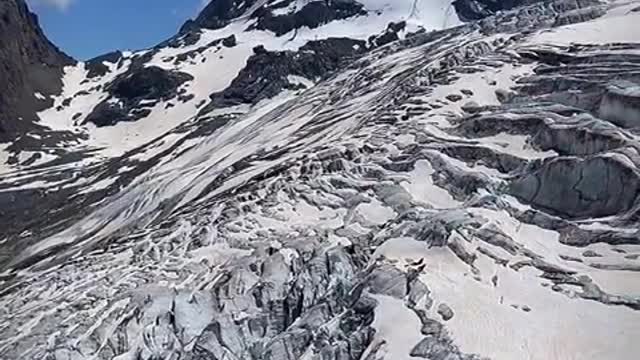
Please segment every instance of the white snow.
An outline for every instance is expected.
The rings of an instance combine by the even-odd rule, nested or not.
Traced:
[[[305,86],[307,88],[314,86],[314,82],[310,80],[300,76],[293,75],[289,75],[288,77],[288,81],[292,84],[296,85],[297,84]]]
[[[373,199],[371,202],[358,205],[355,210],[364,220],[366,225],[381,225],[385,223],[396,216],[395,212],[391,208],[384,206],[378,199]]]
[[[89,135],[89,140],[80,144],[68,144],[69,147],[99,147],[98,155],[104,157],[119,156],[166,133],[181,123],[192,120],[198,111],[197,104],[208,102],[210,94],[220,91],[227,87],[245,65],[255,46],[262,45],[269,50],[296,50],[310,40],[317,40],[338,36],[366,40],[371,35],[383,32],[390,22],[404,20],[408,22],[410,29],[421,27],[428,29],[439,29],[460,24],[449,0],[409,1],[367,0],[362,3],[370,14],[332,22],[315,29],[304,28],[298,29],[293,37],[288,34],[278,37],[267,31],[246,31],[248,18],[242,17],[223,28],[215,30],[205,30],[196,44],[178,48],[166,47],[157,52],[146,66],[157,66],[165,69],[185,72],[193,75],[195,79],[186,85],[187,92],[196,97],[184,104],[173,100],[174,107],[166,109],[167,102],[147,103],[153,105],[151,114],[145,118],[135,121],[97,128],[92,124],[82,125],[95,106],[107,97],[103,87],[128,70],[132,57],[145,55],[149,50],[124,53],[122,66],[105,62],[111,71],[102,77],[85,81],[87,73],[84,62],[65,69],[62,94],[54,98],[54,106],[39,113],[41,124],[55,130],[68,130]],[[193,58],[176,65],[170,58],[200,48],[215,40],[224,38],[235,34],[238,45],[228,48],[223,46],[211,47]],[[312,87],[314,79],[291,77],[290,81]],[[289,8],[277,11],[285,13],[295,8],[299,9],[309,1],[295,1]],[[71,104],[58,111],[57,107],[66,99],[72,98]],[[83,90],[90,94],[74,96]],[[102,86],[102,90],[94,90],[98,86]],[[75,114],[82,114],[74,120]]]
[[[396,143],[401,146],[406,146],[415,143],[416,140],[415,135],[407,134],[403,134],[401,135],[396,137]]]
[[[9,159],[10,155],[7,149],[10,145],[11,144],[0,144],[0,175],[8,173],[14,170],[7,162]]]
[[[529,42],[533,44],[543,44],[566,45],[577,43],[585,44],[618,43],[624,42],[635,43],[640,42],[640,26],[637,25],[640,20],[640,12],[629,12],[629,10],[637,6],[638,2],[629,2],[621,7],[615,7],[610,11],[608,15],[591,21],[564,26],[538,33],[532,36]]]
[[[539,159],[558,155],[555,151],[549,150],[543,152],[533,149],[531,145],[528,143],[529,137],[522,135],[516,135],[501,133],[496,135],[477,139],[488,147],[501,152],[517,156],[524,159]]]
[[[385,359],[394,360],[412,360],[416,359],[409,355],[414,346],[418,344],[423,337],[420,332],[421,324],[416,314],[411,310],[404,306],[403,301],[382,295],[371,295],[378,303],[375,309],[374,321],[371,326],[376,330],[375,337],[369,349],[383,341],[382,350],[380,353],[385,354]],[[362,359],[366,358],[367,352],[364,352]]]
[[[217,265],[234,258],[250,255],[252,251],[231,248],[227,243],[218,243],[213,245],[199,248],[190,252],[190,256],[192,256],[192,261],[197,262],[207,261],[210,266]]]
[[[338,236],[332,233],[331,232],[328,236],[330,247],[340,246],[345,247],[351,246],[352,242],[347,238],[346,237]]]
[[[427,248],[424,244],[410,238],[400,238],[388,241],[379,248],[376,253],[398,261],[397,266],[403,267],[407,259],[426,259],[427,268],[420,278],[429,286],[436,304],[442,301],[452,308],[455,315],[445,326],[461,350],[468,353],[476,353],[496,359],[526,359],[537,360],[560,359],[625,359],[640,351],[640,344],[633,339],[640,335],[640,314],[628,308],[607,306],[593,301],[572,299],[543,287],[536,273],[524,270],[516,272],[507,267],[496,266],[492,260],[482,256],[475,262],[482,275],[482,281],[475,281],[468,266],[462,262],[446,248]],[[532,312],[515,309],[510,305],[528,306]],[[489,280],[494,275],[498,275],[498,286],[494,287]],[[439,316],[432,308],[430,315],[435,319]]]
[[[96,81],[90,81],[83,83],[88,73],[83,62],[73,66],[69,66],[64,69],[63,84],[62,94],[54,98],[54,105],[50,108],[43,111],[38,114],[41,120],[40,124],[48,127],[54,130],[66,130],[79,132],[83,131],[78,126],[99,102],[105,99],[108,95],[103,91],[89,91],[93,87],[106,84],[128,69],[128,64]],[[57,107],[62,106],[63,100],[72,98],[71,104],[58,111]],[[86,91],[90,94],[73,97],[81,91]],[[73,121],[73,116],[78,113],[84,114],[79,118]]]
[[[448,191],[434,184],[432,177],[435,173],[435,171],[429,162],[425,160],[420,160],[416,162],[414,170],[409,173],[410,180],[401,184],[413,197],[416,201],[428,204],[434,208],[438,209],[453,208],[458,207],[461,203],[453,198]]]
[[[404,272],[410,260],[423,259],[426,269],[419,275],[431,291],[436,304],[447,303],[456,315],[444,325],[462,351],[498,359],[630,359],[640,352],[640,313],[621,306],[610,306],[549,290],[550,282],[540,277],[540,272],[528,266],[517,271],[503,267],[476,251],[478,246],[485,246],[511,262],[529,259],[521,254],[513,255],[471,236],[463,245],[480,256],[472,269],[446,248],[431,247],[412,238],[394,238],[377,247],[373,259],[381,255]],[[148,230],[159,215],[158,207],[169,213],[204,204],[226,191],[232,191],[281,164],[301,161],[302,155],[313,156],[319,148],[341,149],[341,142],[359,130],[372,99],[384,93],[373,91],[344,104],[344,114],[319,131],[308,131],[320,121],[318,111],[327,88],[315,87],[314,80],[291,76],[289,81],[306,85],[309,89],[302,92],[285,92],[254,107],[235,107],[238,117],[222,127],[212,136],[188,140],[123,191],[108,200],[98,210],[69,228],[27,249],[17,260],[62,244],[73,244],[72,251],[133,226]],[[151,116],[134,123],[122,123],[105,129],[78,125],[106,94],[100,91],[74,98],[70,106],[60,111],[49,109],[40,114],[44,124],[52,128],[89,133],[89,143],[103,147],[99,155],[109,157],[146,144],[133,160],[146,160],[170,148],[186,134],[171,131],[182,122],[195,121],[196,104],[209,98],[210,93],[224,89],[243,67],[256,44],[264,44],[269,50],[297,49],[308,40],[338,35],[366,39],[370,34],[382,31],[391,20],[408,20],[410,27],[438,28],[458,23],[447,0],[420,1],[364,0],[370,15],[336,22],[314,29],[300,29],[294,37],[277,38],[267,31],[241,32],[247,25],[245,18],[222,29],[204,32],[202,39],[194,46],[162,49],[149,64],[192,74],[197,78],[184,86],[196,98],[167,110],[165,102],[153,103]],[[149,253],[165,247],[184,246],[183,259],[170,255],[166,262],[182,261],[191,267],[206,263],[210,270],[200,279],[195,273],[183,280],[157,282],[167,288],[189,292],[163,297],[146,314],[151,317],[166,311],[171,300],[176,299],[178,325],[189,340],[197,335],[214,317],[206,294],[193,289],[209,290],[221,275],[221,267],[252,252],[230,246],[238,240],[253,239],[269,234],[281,240],[271,242],[289,264],[300,254],[290,244],[284,245],[286,236],[316,236],[326,239],[324,246],[351,246],[351,239],[336,235],[336,230],[370,235],[399,215],[369,192],[358,194],[368,199],[353,210],[315,204],[320,196],[311,191],[303,198],[294,196],[287,186],[277,191],[267,187],[250,194],[260,200],[239,200],[238,207],[251,207],[227,223],[209,225],[201,247],[190,251],[189,235],[202,228],[190,228],[192,219],[185,220],[180,229],[153,241]],[[594,244],[582,249],[561,244],[559,233],[518,221],[505,210],[472,208],[456,211],[483,221],[485,226],[495,225],[521,247],[549,262],[591,277],[603,290],[616,295],[639,296],[640,286],[635,272],[594,269],[589,263],[633,264],[607,244]],[[537,152],[529,146],[525,136],[504,134],[472,140],[447,134],[448,115],[459,115],[464,102],[472,100],[484,105],[498,105],[494,90],[487,82],[495,79],[497,88],[509,89],[517,77],[531,72],[531,67],[507,65],[461,76],[455,83],[437,87],[425,100],[445,105],[418,118],[414,124],[421,135],[484,146],[530,160],[556,155],[552,152]],[[376,329],[374,345],[382,343],[386,359],[410,360],[409,351],[422,339],[419,318],[399,300],[383,296],[373,296],[378,302],[372,326]],[[418,160],[413,171],[393,178],[414,198],[411,206],[423,205],[431,209],[455,209],[463,205],[446,190],[433,182],[439,175],[435,160]],[[383,74],[381,84],[409,67],[408,63],[424,57],[423,47],[372,60]],[[79,91],[105,84],[128,67],[84,85],[85,67],[68,68],[63,95],[55,99],[56,106]],[[179,65],[163,61],[235,32],[239,42],[235,48],[214,47]],[[380,148],[401,156],[401,147],[417,143],[418,135],[380,132]],[[582,27],[570,26],[534,36],[532,41],[580,41]],[[443,156],[439,159],[464,172],[478,171],[494,179],[501,175],[493,169],[468,164]],[[90,337],[125,300],[110,308],[97,304],[90,314],[105,313],[79,340]],[[85,191],[107,188],[118,178],[76,180],[73,185],[95,182]],[[474,91],[459,103],[447,102],[445,96],[466,89]],[[35,332],[42,314],[18,327],[26,333]],[[583,229],[621,230],[601,222],[583,223]],[[262,161],[253,160],[250,155],[285,150],[282,154]],[[605,39],[622,39],[620,24],[614,24]],[[229,173],[228,169],[242,159],[250,164],[245,170]],[[222,184],[202,196],[203,192],[217,177],[226,177]],[[581,255],[586,249],[598,252],[603,257],[588,259]],[[613,16],[588,23],[607,28]],[[289,180],[289,174],[276,173],[273,182]],[[523,210],[529,208],[505,196],[504,200]],[[241,310],[232,315],[238,321],[249,316]],[[353,74],[346,72],[336,80],[348,82]],[[560,255],[580,258],[584,263],[565,260]],[[76,122],[69,119],[77,112],[84,113]],[[0,161],[0,173],[11,170]],[[297,96],[306,96],[302,102],[289,101]],[[153,240],[144,233],[139,243]],[[135,358],[133,352],[117,358]],[[219,217],[215,210],[206,221]],[[432,308],[429,317],[440,318]],[[627,22],[628,34],[636,29]],[[141,324],[151,323],[153,319],[142,319]],[[7,156],[0,147],[0,160]],[[495,195],[482,190],[480,195]],[[306,0],[292,4],[300,7]],[[490,279],[497,275],[496,286]]]
[[[161,153],[169,149],[178,141],[184,136],[178,133],[168,133],[161,137],[161,138],[147,144],[143,150],[129,158],[140,161],[144,161],[148,160]]]
[[[284,193],[280,192],[279,195],[280,206],[277,212],[263,215],[254,215],[249,218],[256,221],[264,230],[271,230],[276,232],[285,234],[300,229],[311,227],[318,229],[334,229],[343,225],[343,218],[347,211],[341,209],[337,210],[326,208],[321,209],[310,205],[304,201],[293,202]],[[252,233],[255,231],[246,231]]]
[[[118,177],[114,177],[110,178],[106,178],[96,182],[92,182],[91,186],[88,187],[80,191],[79,194],[86,194],[92,192],[106,189],[110,186],[117,181]]]
[[[395,18],[395,21],[402,20],[407,21],[408,26],[423,27],[429,30],[447,28],[461,24],[461,23],[450,0],[394,0],[362,0],[360,1],[365,7],[365,9],[373,13],[380,12],[382,13],[381,17],[388,17]],[[369,17],[373,17],[376,15],[370,14]]]
[[[505,64],[500,67],[481,66],[483,71],[468,74],[464,73],[456,74],[459,78],[453,83],[435,87],[428,99],[440,99],[448,103],[437,111],[441,112],[454,110],[460,114],[460,107],[469,101],[474,101],[480,105],[500,105],[495,90],[501,89],[508,90],[516,84],[516,80],[521,77],[533,73],[534,64],[521,65]],[[445,97],[452,94],[464,95],[462,100],[451,104]],[[468,90],[472,91],[473,95],[465,95],[461,94],[461,90]],[[502,36],[497,35],[492,37],[493,41],[502,40]],[[495,84],[489,85],[490,82]]]

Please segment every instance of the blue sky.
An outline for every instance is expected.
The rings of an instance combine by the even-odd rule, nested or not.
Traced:
[[[135,50],[152,46],[175,34],[184,21],[196,15],[203,5],[204,0],[28,0],[31,8],[39,17],[41,25],[49,38],[65,52],[79,60],[85,60],[116,49],[125,50]]]

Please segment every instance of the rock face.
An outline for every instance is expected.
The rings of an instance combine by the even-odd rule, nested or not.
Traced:
[[[390,23],[384,33],[379,35],[371,36],[369,39],[369,45],[372,47],[379,47],[400,39],[398,34],[406,29],[406,22],[402,21],[397,23]]]
[[[212,101],[202,112],[206,112],[213,108],[231,106],[242,104],[255,104],[262,100],[273,97],[285,89],[295,89],[303,85],[291,83],[290,76],[296,76],[313,81],[319,80],[337,69],[357,56],[365,53],[367,49],[365,42],[346,38],[331,38],[329,39],[309,42],[296,52],[290,51],[274,52],[259,48],[254,49],[254,55],[248,59],[246,66],[224,91],[211,96]]]
[[[348,18],[359,15],[366,15],[366,11],[363,8],[362,4],[352,0],[342,0],[338,1],[318,1],[308,2],[297,11],[294,7],[288,14],[274,14],[279,8],[287,5],[287,1],[264,7],[251,14],[251,17],[258,19],[254,27],[256,29],[273,31],[278,37],[292,31],[303,27],[307,27],[312,29],[335,20],[339,20]],[[295,1],[289,1],[289,3],[295,3]]]
[[[361,3],[353,0],[336,0],[303,2],[299,5],[297,0],[271,1],[256,1],[216,0],[210,2],[196,19],[186,22],[181,29],[182,34],[199,28],[216,29],[224,27],[233,20],[244,16],[255,20],[255,22],[249,29],[269,30],[280,36],[302,27],[316,28],[319,26],[333,21],[366,14]]]
[[[196,19],[187,21],[181,28],[180,33],[183,33],[200,28],[217,29],[225,26],[232,20],[245,14],[257,1],[255,0],[217,0],[213,1],[209,1],[207,6],[202,10]]]
[[[118,64],[119,61],[123,56],[122,52],[118,51],[114,51],[94,58],[87,61],[85,66],[88,71],[87,77],[89,79],[106,75],[109,71],[109,67],[104,63],[106,62],[114,64]]]
[[[194,78],[190,75],[182,73],[176,73],[165,70],[158,67],[145,67],[130,73],[128,73],[119,78],[111,85],[110,92],[113,96],[124,99],[131,100],[137,100],[166,99],[175,96],[177,88],[183,83]]]
[[[99,127],[110,126],[123,121],[134,121],[148,115],[150,111],[144,107],[153,106],[157,102],[169,100],[179,95],[178,88],[187,81],[194,80],[190,74],[168,71],[155,66],[146,67],[136,68],[116,78],[110,85],[108,89],[110,97],[95,107],[91,114],[86,117],[85,122],[90,122]]]
[[[23,0],[5,0],[0,3],[0,69],[0,136],[0,141],[11,139],[33,127],[37,118],[36,111],[52,105],[48,97],[59,93],[62,85],[61,79],[63,67],[75,63],[72,59],[56,48],[46,37],[39,26],[37,17],[31,13]]]
[[[470,21],[479,20],[495,14],[500,11],[509,10],[521,6],[533,4],[537,2],[541,2],[543,0],[456,0],[452,2],[457,13],[461,20],[466,21]]]

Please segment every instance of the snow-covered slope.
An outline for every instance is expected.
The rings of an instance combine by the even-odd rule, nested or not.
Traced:
[[[637,123],[640,71],[639,3],[559,0],[521,7],[451,29],[450,6],[436,2],[361,1],[357,14],[279,35],[258,26],[276,27],[271,18],[301,12],[309,1],[241,2],[225,16],[210,6],[209,29],[194,31],[190,23],[179,36],[156,48],[68,68],[63,95],[40,118],[57,133],[74,133],[50,164],[10,169],[0,180],[0,201],[7,205],[2,218],[7,230],[0,244],[6,256],[0,259],[0,359],[410,359],[632,359],[640,350],[640,241],[638,230],[640,180]],[[271,15],[250,16],[263,5]]]
[[[199,29],[175,38],[155,48],[138,52],[122,54],[102,61],[76,64],[65,69],[63,93],[53,99],[54,105],[38,114],[43,125],[54,131],[75,133],[77,137],[62,139],[56,143],[56,148],[39,154],[59,155],[73,149],[92,149],[107,157],[119,156],[160,136],[196,115],[200,106],[209,100],[209,95],[224,90],[245,66],[255,46],[262,46],[269,51],[297,51],[308,42],[339,37],[366,41],[369,37],[385,33],[390,22],[408,22],[398,31],[401,38],[408,31],[440,29],[460,24],[449,1],[403,1],[369,0],[361,1],[363,10],[348,17],[336,19],[311,28],[300,22],[299,27],[283,34],[274,34],[271,30],[255,28],[261,18],[248,16],[260,6],[277,6],[274,14],[296,14],[312,3],[325,3],[314,1],[287,1],[257,2],[239,17],[230,19],[228,25],[215,30]],[[183,97],[147,98],[137,107],[145,114],[135,121],[118,123],[113,126],[101,126],[86,120],[102,101],[108,99],[115,105],[121,105],[121,100],[108,93],[117,77],[130,76],[141,67],[151,67],[155,66],[169,71],[189,73],[194,78],[186,81],[177,89]],[[17,145],[13,155],[17,158],[12,163],[21,169],[26,165],[38,165],[51,161],[53,157],[43,156],[33,161],[27,150]],[[41,137],[37,128],[30,136]],[[235,39],[224,45],[222,39]],[[289,3],[285,8],[281,3]]]

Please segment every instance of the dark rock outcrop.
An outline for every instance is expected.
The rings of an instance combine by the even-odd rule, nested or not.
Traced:
[[[108,66],[103,63],[107,62],[117,64],[119,63],[120,59],[122,59],[122,53],[119,51],[115,51],[94,58],[87,61],[85,66],[88,71],[87,78],[93,78],[103,76],[107,74],[109,70]]]
[[[282,9],[292,4],[293,0],[275,1],[268,1],[255,9],[256,0],[243,1],[237,0],[217,0],[211,2],[203,10],[196,19],[187,21],[181,28],[180,33],[185,34],[201,28],[218,29],[227,25],[232,21],[242,17],[249,17],[256,20],[251,29],[269,30],[279,36],[302,27],[316,28],[332,21],[366,14],[363,5],[353,0],[330,0],[309,2],[298,10],[283,14]]]
[[[247,64],[227,89],[211,96],[212,101],[202,112],[208,112],[213,107],[224,107],[242,104],[255,104],[262,100],[275,96],[283,89],[291,89],[297,86],[289,82],[288,75],[300,76],[311,80],[321,78],[336,70],[346,61],[366,51],[366,42],[343,38],[331,38],[329,39],[309,42],[296,52],[290,51],[280,51],[276,52],[268,51],[262,47],[254,48],[254,55],[248,60]]]
[[[62,84],[61,79],[63,67],[74,63],[73,59],[63,53],[48,40],[39,25],[37,16],[30,12],[24,0],[3,0],[0,5],[0,141],[9,140],[33,127],[37,117],[36,112],[51,105],[52,101],[44,98],[60,92]],[[37,97],[35,93],[41,93],[42,97]]]
[[[406,22],[402,21],[397,23],[390,23],[385,31],[381,34],[369,37],[369,45],[372,47],[379,47],[400,39],[398,33],[406,29]]]
[[[258,10],[251,15],[259,20],[253,28],[263,30],[268,30],[274,32],[278,37],[289,32],[303,27],[316,28],[331,21],[349,18],[355,16],[367,14],[362,5],[352,0],[341,0],[339,1],[320,1],[310,2],[304,6],[299,11],[281,15],[274,15],[271,7],[265,7]]]
[[[86,118],[85,123],[90,122],[99,127],[113,125],[122,121],[134,121],[146,116],[150,113],[149,109],[143,108],[141,102],[147,100],[165,101],[178,96],[178,88],[184,83],[194,79],[191,75],[185,73],[169,71],[153,66],[147,67],[135,68],[117,78],[114,82],[109,85],[108,91],[111,96],[96,107],[90,115]]]
[[[202,54],[208,50],[212,48],[219,48],[224,47],[229,48],[237,46],[237,40],[234,34],[225,37],[216,39],[208,43],[193,50],[188,51],[180,54],[174,57],[170,57],[165,61],[169,61],[173,60],[173,63],[177,65],[185,61],[194,59],[197,55]],[[169,42],[167,46],[174,46],[179,47],[185,45],[185,39],[188,39],[190,35],[186,35],[181,38],[175,39],[173,41]],[[188,44],[193,46],[195,44]],[[194,33],[188,33],[191,34],[196,34]]]
[[[180,28],[180,33],[184,34],[192,30],[200,28],[216,29],[224,27],[232,20],[241,16],[257,2],[257,0],[217,0],[211,1],[209,3],[194,20],[189,20]]]
[[[473,21],[485,18],[504,10],[509,10],[520,6],[532,4],[542,0],[456,0],[452,3],[459,17],[463,21]]]
[[[118,78],[112,85],[110,93],[118,98],[131,100],[136,99],[167,99],[173,97],[179,85],[194,78],[187,74],[167,71],[158,67],[150,66],[141,69],[130,74],[126,74],[122,77]]]

